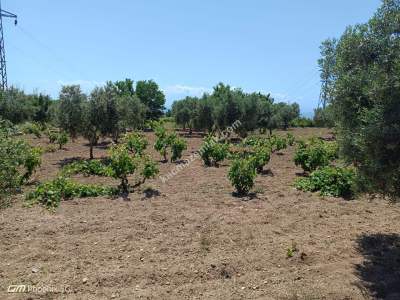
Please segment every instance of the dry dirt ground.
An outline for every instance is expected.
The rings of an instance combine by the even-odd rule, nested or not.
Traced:
[[[299,192],[293,188],[293,182],[301,171],[292,161],[294,148],[289,148],[278,155],[274,154],[265,174],[257,176],[254,198],[242,199],[232,196],[233,190],[227,178],[227,163],[219,168],[205,168],[200,161],[195,161],[166,183],[157,178],[148,182],[128,199],[89,198],[64,201],[54,214],[40,207],[25,208],[22,204],[22,195],[17,197],[11,207],[0,211],[0,299],[371,299],[400,299],[400,207],[380,198],[363,197],[357,200],[322,198],[315,194]],[[53,178],[64,162],[77,157],[88,157],[88,149],[83,139],[67,145],[65,150],[45,154],[43,164],[36,177],[40,181]],[[23,284],[36,287],[36,291],[18,294],[6,292],[10,284]],[[323,129],[295,129],[296,137],[328,135],[328,131]],[[190,138],[186,158],[201,145],[201,138]],[[76,180],[108,184],[118,184],[110,179],[75,177]],[[106,144],[95,149],[95,157],[106,156]],[[161,174],[166,174],[175,164],[160,164]],[[30,139],[35,144],[47,144],[44,139]],[[288,247],[296,250],[293,257],[287,258]],[[45,288],[54,290],[43,294]],[[154,158],[160,159],[156,152]]]

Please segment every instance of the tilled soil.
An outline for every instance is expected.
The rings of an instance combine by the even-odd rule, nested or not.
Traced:
[[[22,205],[22,195],[18,196],[11,207],[0,211],[0,299],[371,299],[400,299],[400,207],[381,198],[364,196],[350,201],[300,192],[293,188],[293,181],[301,175],[301,169],[293,164],[293,147],[273,156],[264,173],[258,176],[252,196],[244,198],[236,198],[227,177],[228,161],[218,168],[205,168],[199,159],[187,165],[164,184],[159,178],[151,180],[128,198],[94,198],[66,201],[53,213],[38,206],[27,208]],[[88,149],[83,139],[67,145],[65,150],[45,154],[42,166],[35,177],[39,181],[54,178],[63,163],[71,159],[88,158]],[[325,129],[295,129],[294,134],[298,137],[329,135]],[[117,185],[117,181],[107,178],[75,176],[76,181]],[[38,289],[25,293],[7,293],[8,286],[14,284],[23,284]],[[185,153],[186,158],[201,145],[201,138],[188,138],[189,148]],[[160,163],[161,175],[165,175],[178,164]],[[95,148],[96,157],[106,156],[107,144]],[[47,145],[44,139],[31,139],[32,144]],[[288,257],[288,248],[293,250],[293,257]],[[159,154],[152,152],[153,158],[160,159]]]

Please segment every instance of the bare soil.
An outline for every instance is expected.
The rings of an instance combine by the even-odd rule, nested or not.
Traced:
[[[293,162],[293,147],[274,155],[264,174],[258,176],[252,197],[236,198],[227,177],[228,161],[218,168],[205,168],[200,160],[194,161],[165,183],[158,178],[151,180],[126,199],[93,198],[64,201],[56,212],[52,213],[39,206],[29,208],[23,207],[22,194],[16,197],[11,207],[0,211],[0,299],[400,299],[400,207],[381,198],[365,196],[350,201],[301,192],[293,188],[293,182],[302,172]],[[37,173],[36,181],[53,179],[63,164],[72,159],[89,157],[89,149],[81,139],[66,145],[65,150],[45,154],[42,167]],[[10,284],[21,284],[58,289],[67,286],[66,293],[42,292],[6,293]],[[324,129],[297,129],[292,131],[297,137],[328,136],[329,132]],[[119,183],[109,178],[75,176],[76,181],[115,185]],[[201,138],[188,138],[189,148],[185,153],[185,158],[200,147]],[[165,175],[178,164],[160,163],[161,175]],[[106,142],[95,149],[95,157],[106,156]],[[29,139],[34,144],[47,145],[46,139]],[[288,248],[295,250],[292,257],[288,257]],[[151,151],[155,159],[162,159],[157,153]],[[149,139],[155,140],[150,132]]]

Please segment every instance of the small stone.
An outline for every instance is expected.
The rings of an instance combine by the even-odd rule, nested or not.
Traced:
[[[89,279],[85,277],[85,278],[82,279],[82,283],[86,284],[88,280]]]
[[[39,268],[35,267],[32,268],[32,273],[36,273],[39,272]]]
[[[116,295],[115,294],[111,294],[111,299],[117,298],[116,297]]]
[[[244,290],[245,288],[246,287],[242,286],[241,289]]]

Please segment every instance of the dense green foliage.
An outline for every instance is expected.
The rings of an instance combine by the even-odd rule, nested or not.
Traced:
[[[182,155],[183,151],[187,149],[187,143],[184,139],[180,138],[174,134],[169,140],[170,140],[170,145],[172,154],[171,157],[171,162],[176,161],[182,157]]]
[[[110,149],[110,167],[113,171],[112,176],[121,180],[121,184],[120,187],[123,192],[128,192],[128,176],[134,173],[137,167],[134,157],[130,155],[128,149],[123,145],[118,145],[120,146],[115,146]]]
[[[102,196],[109,196],[117,194],[118,190],[114,188],[102,186],[95,185],[91,185],[76,183],[70,180],[63,177],[59,177],[51,181],[40,184],[36,189],[27,195],[26,199],[28,204],[33,204],[37,203],[45,206],[50,209],[53,209],[59,206],[61,200],[65,200],[75,198],[95,197]]]
[[[56,141],[59,146],[59,149],[62,149],[64,145],[66,145],[68,143],[69,139],[67,133],[65,131],[61,131],[57,136],[57,140]]]
[[[249,158],[257,172],[261,172],[262,171],[264,166],[270,161],[271,151],[272,150],[268,147],[262,146],[257,146],[255,149],[254,154],[252,154]]]
[[[193,129],[200,130],[221,130],[231,126],[237,121],[241,121],[241,126],[235,128],[236,133],[244,137],[250,132],[258,128],[264,131],[279,128],[287,129],[291,121],[299,116],[299,108],[298,104],[275,103],[270,95],[264,95],[260,93],[246,93],[239,89],[233,89],[228,85],[220,83],[216,86],[211,94],[204,94],[202,98],[188,97],[179,101],[175,101],[172,106],[172,115],[174,116],[176,123],[184,128],[189,127],[190,131]]]
[[[316,138],[312,138],[306,142],[302,141],[299,141],[297,147],[294,158],[295,164],[301,166],[303,170],[307,172],[311,172],[317,169],[317,168],[326,166],[333,160],[337,157],[338,148],[336,142],[325,142],[321,140]]]
[[[51,121],[52,115],[53,101],[51,101],[50,97],[40,94],[27,95],[23,91],[12,87],[5,91],[0,91],[0,117],[10,121],[15,124],[26,122],[34,122],[45,123]]]
[[[205,137],[202,145],[200,149],[199,153],[203,161],[206,166],[218,166],[218,163],[224,160],[228,156],[229,146],[227,143],[221,143],[216,140],[217,139],[210,134]]]
[[[184,150],[187,149],[187,142],[178,136],[174,133],[168,133],[165,127],[159,121],[153,124],[156,137],[156,141],[155,142],[154,147],[163,157],[165,162],[169,161],[168,160],[167,156],[170,148],[172,153],[171,158],[171,162],[180,159]]]
[[[34,148],[30,146],[25,142],[17,139],[11,135],[14,130],[9,122],[1,121],[0,124],[0,200],[18,191],[23,184],[27,182],[34,172],[41,164],[41,155],[42,151],[38,148]]]
[[[247,194],[254,185],[254,181],[256,177],[256,171],[253,160],[248,159],[235,159],[231,164],[228,175],[228,177],[232,184],[236,189],[239,195],[243,195]]]
[[[38,138],[40,138],[42,134],[42,128],[40,125],[40,124],[33,122],[28,122],[21,124],[19,127],[23,134],[32,134],[36,136]]]
[[[134,187],[138,186],[144,183],[146,179],[152,178],[158,173],[158,169],[155,163],[152,159],[147,156],[131,155],[126,145],[123,144],[114,146],[110,150],[110,166],[111,172],[108,174],[113,177],[121,180],[120,188],[123,193],[129,193],[128,176],[134,174],[137,170],[141,169],[140,174],[142,175],[142,179],[133,186]]]
[[[106,163],[100,160],[84,160],[80,161],[76,161],[69,164],[63,167],[62,172],[63,176],[70,176],[76,174],[82,174],[86,176],[94,175],[101,176],[112,176],[113,171],[109,165],[109,162]]]
[[[132,80],[128,79],[124,81],[108,82],[102,87],[95,87],[88,97],[78,85],[63,86],[60,92],[59,100],[51,100],[49,96],[39,95],[28,95],[18,89],[12,88],[0,93],[0,117],[9,120],[15,124],[26,123],[20,126],[22,133],[33,134],[40,137],[45,128],[42,126],[46,123],[50,123],[64,131],[73,139],[81,135],[89,141],[90,149],[90,158],[94,157],[93,148],[97,143],[100,136],[111,136],[117,143],[120,135],[128,129],[143,129],[146,120],[155,120],[162,116],[165,102],[165,96],[154,81],[137,81],[135,88]],[[56,137],[54,132],[47,131],[48,136],[51,143],[61,141],[60,136]]]
[[[335,114],[341,153],[344,159],[355,165],[366,190],[379,191],[394,197],[400,196],[400,84],[400,0],[384,0],[381,6],[372,18],[367,23],[348,27],[342,36],[334,46],[333,61],[334,66],[329,75],[331,79],[327,88],[331,93],[330,101]],[[327,61],[325,55],[323,59]]]
[[[299,189],[306,191],[314,192],[319,191],[321,195],[327,196],[342,197],[348,198],[354,196],[355,175],[354,170],[347,168],[329,166],[325,166],[311,173],[309,177],[302,178],[296,181],[295,186]]]
[[[145,139],[143,135],[137,132],[130,132],[132,133],[128,133],[124,136],[123,141],[126,146],[131,153],[141,156],[144,152],[148,145],[148,141]]]
[[[312,120],[308,118],[303,117],[299,117],[291,121],[291,126],[294,127],[298,127],[303,128],[308,127],[312,127],[316,126],[313,120]]]

